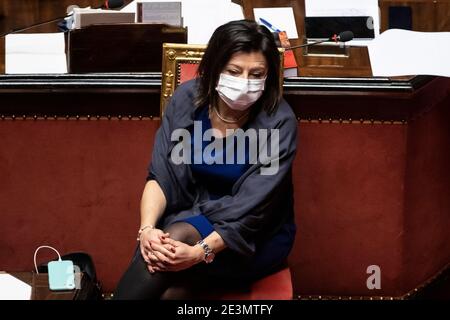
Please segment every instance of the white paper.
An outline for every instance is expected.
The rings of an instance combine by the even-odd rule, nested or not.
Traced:
[[[375,39],[380,33],[380,13],[378,5],[378,0],[338,0],[340,1],[332,0],[305,0],[305,14],[307,17],[314,16],[318,17],[335,16],[369,16],[373,17],[373,24]],[[346,43],[347,45],[358,46],[366,46],[373,40],[353,40]]]
[[[183,3],[183,14],[185,26],[188,26],[188,43],[195,44],[207,44],[215,29],[226,22],[227,2],[222,0],[218,1],[204,0],[185,0]]]
[[[97,21],[96,23],[106,24],[104,23],[131,23],[136,20],[135,17],[129,17],[129,13],[114,10],[92,9],[90,7],[86,8],[73,8],[73,23],[71,29],[78,29],[82,28],[81,21],[82,16],[88,15],[92,15]]]
[[[31,293],[32,287],[24,282],[6,273],[0,273],[0,300],[31,300]]]
[[[449,61],[450,53],[450,32],[418,32],[396,29],[392,29],[384,32],[378,37],[372,41],[368,47],[373,76],[381,76],[385,77],[411,75],[430,75],[450,77],[450,65]]]
[[[216,28],[225,23],[234,20],[239,20],[244,18],[243,12],[241,7],[230,0],[182,0],[182,6],[183,26],[188,28],[188,44],[207,44],[212,34]],[[122,11],[129,12],[137,12],[137,2],[174,2],[174,0],[140,0],[138,1],[134,1],[122,9]]]
[[[262,18],[267,21],[275,28],[281,31],[285,31],[289,39],[298,39],[298,34],[295,22],[295,19],[293,9],[290,7],[281,7],[279,8],[255,8],[254,11],[255,20],[259,23],[259,18]]]
[[[67,63],[65,51],[65,46],[64,33],[37,33],[35,34],[11,34],[6,36],[5,51],[5,73],[10,74],[37,74],[60,73],[67,73]]]

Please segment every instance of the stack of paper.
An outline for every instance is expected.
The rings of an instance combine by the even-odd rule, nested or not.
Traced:
[[[135,13],[115,11],[113,10],[91,9],[89,8],[74,8],[73,21],[73,29],[79,29],[90,25],[97,24],[105,24],[128,23],[135,23]]]
[[[31,300],[31,293],[32,287],[29,285],[14,277],[9,274],[5,273],[0,273],[0,300]]]
[[[5,73],[10,74],[36,74],[59,73],[67,73],[67,64],[65,50],[65,44],[64,33],[52,33],[50,34],[13,34],[6,36],[5,51]]]
[[[242,7],[234,3],[230,0],[181,0],[182,4],[182,8],[183,26],[188,28],[188,44],[207,44],[212,34],[216,28],[225,23],[234,20],[239,20],[244,18]],[[122,9],[123,12],[137,12],[137,2],[173,2],[173,0],[141,0],[137,1],[134,1]]]
[[[181,7],[182,9],[182,2],[138,2],[137,10],[138,22],[149,23],[161,23],[173,26],[182,27],[183,25]]]

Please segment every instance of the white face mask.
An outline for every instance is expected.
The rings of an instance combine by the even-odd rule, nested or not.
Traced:
[[[265,87],[265,82],[266,78],[262,79],[247,79],[236,77],[221,73],[216,89],[219,95],[226,104],[232,109],[242,111],[247,109],[260,98]]]

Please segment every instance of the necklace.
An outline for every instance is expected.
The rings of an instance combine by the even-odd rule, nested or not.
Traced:
[[[237,119],[228,119],[222,116],[219,112],[217,108],[218,107],[213,107],[214,110],[219,119],[224,122],[229,124],[233,124],[237,123],[242,120],[245,116],[247,116],[249,112],[244,113],[244,114]]]

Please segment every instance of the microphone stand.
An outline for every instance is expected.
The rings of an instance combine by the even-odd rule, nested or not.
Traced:
[[[60,21],[60,20],[68,18],[74,15],[74,14],[73,10],[72,12],[63,16],[58,17],[50,20],[35,24],[32,25],[27,27],[13,30],[0,34],[0,38],[2,38],[7,35],[9,34],[13,34],[24,31],[50,23]],[[92,8],[94,9],[98,9],[105,8],[103,7],[109,8],[107,4],[108,2],[107,0],[104,4],[100,6]],[[123,1],[122,4],[123,6]]]
[[[294,49],[301,48],[309,46],[311,46],[322,43],[327,42],[331,41],[329,40],[331,39],[327,39],[325,40],[321,40],[310,43],[308,43],[300,45],[292,46],[285,49],[289,50]]]
[[[286,48],[288,50],[299,48],[307,47],[309,46],[313,46],[321,43],[334,41],[335,43],[342,42],[344,43],[350,41],[354,38],[354,36],[353,32],[349,31],[345,31],[338,34],[336,34],[329,38],[324,40],[315,41],[315,42],[298,45]]]
[[[32,28],[38,27],[49,23],[56,22],[60,20],[65,19],[69,17],[73,16],[73,12],[70,14],[56,18],[43,22],[36,24],[23,28],[13,30],[0,34],[0,38],[10,34],[13,34],[31,29]]]

